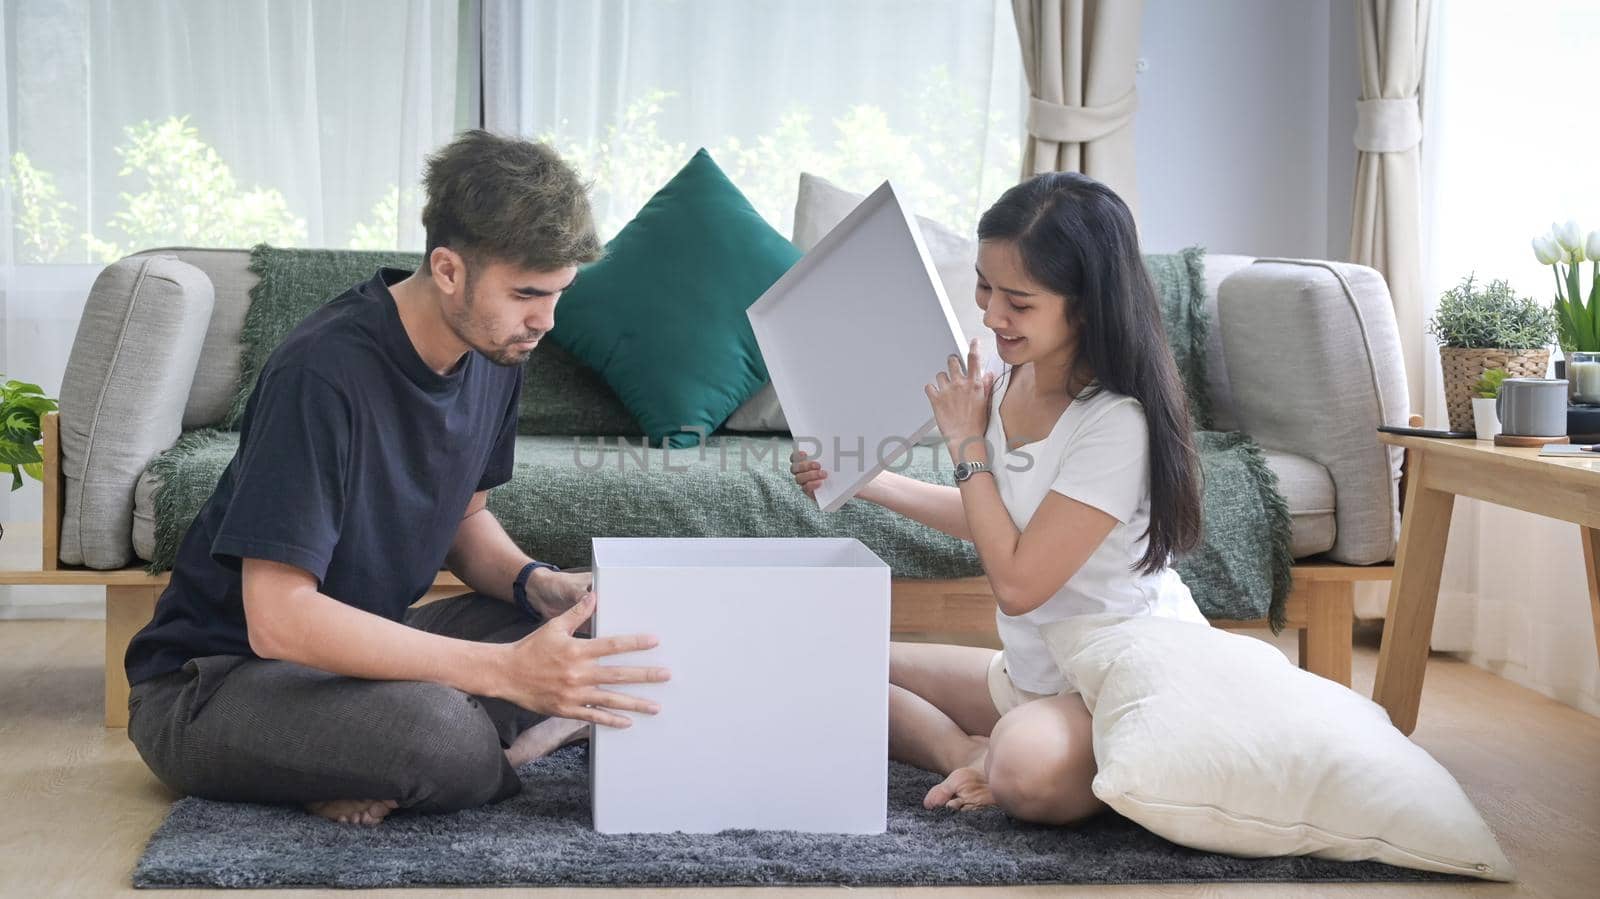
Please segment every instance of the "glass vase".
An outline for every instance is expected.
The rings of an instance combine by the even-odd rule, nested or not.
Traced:
[[[1588,405],[1600,405],[1600,352],[1588,352],[1578,351],[1570,354],[1566,367],[1566,376],[1571,383],[1572,389],[1570,394],[1573,402]]]

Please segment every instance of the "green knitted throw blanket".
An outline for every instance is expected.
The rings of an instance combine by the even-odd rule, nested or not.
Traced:
[[[894,577],[955,579],[983,573],[971,545],[866,502],[847,503],[838,513],[824,514],[795,486],[788,471],[789,439],[712,435],[702,456],[698,449],[663,451],[645,447],[641,438],[519,437],[513,481],[490,493],[489,506],[518,545],[535,557],[566,567],[590,564],[591,537],[846,537],[859,539],[890,566]],[[1204,490],[1204,543],[1175,564],[1207,617],[1232,619],[1281,618],[1281,598],[1288,585],[1289,550],[1276,536],[1288,533],[1288,515],[1258,448],[1240,434],[1203,432],[1198,437]],[[237,450],[238,433],[207,429],[188,433],[151,465],[162,486],[156,496],[156,547],[151,572],[170,568],[183,535]],[[950,464],[942,448],[917,446],[903,475],[951,485]]]

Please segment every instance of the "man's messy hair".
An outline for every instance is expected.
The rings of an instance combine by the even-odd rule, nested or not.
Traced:
[[[465,132],[427,158],[425,177],[427,202],[422,214],[429,259],[436,247],[447,247],[470,259],[487,259],[537,271],[550,271],[596,261],[603,251],[596,232],[586,186],[574,169],[545,144],[473,130]]]

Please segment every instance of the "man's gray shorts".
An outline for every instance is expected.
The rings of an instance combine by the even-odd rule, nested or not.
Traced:
[[[210,656],[190,660],[183,669],[142,682],[131,689],[129,736],[152,771],[175,792],[212,799],[269,803],[301,803],[341,799],[394,800],[403,808],[433,812],[475,807],[515,795],[521,786],[503,751],[518,735],[543,717],[506,702],[478,697],[437,683],[368,680],[336,675],[294,663],[243,656]],[[405,624],[444,636],[489,643],[509,643],[524,637],[539,625],[509,603],[473,593],[411,608]]]

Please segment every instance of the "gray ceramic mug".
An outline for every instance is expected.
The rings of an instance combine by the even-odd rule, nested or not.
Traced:
[[[1566,432],[1567,381],[1563,379],[1509,378],[1502,382],[1496,405],[1504,434],[1515,436],[1548,437],[1564,436]]]

